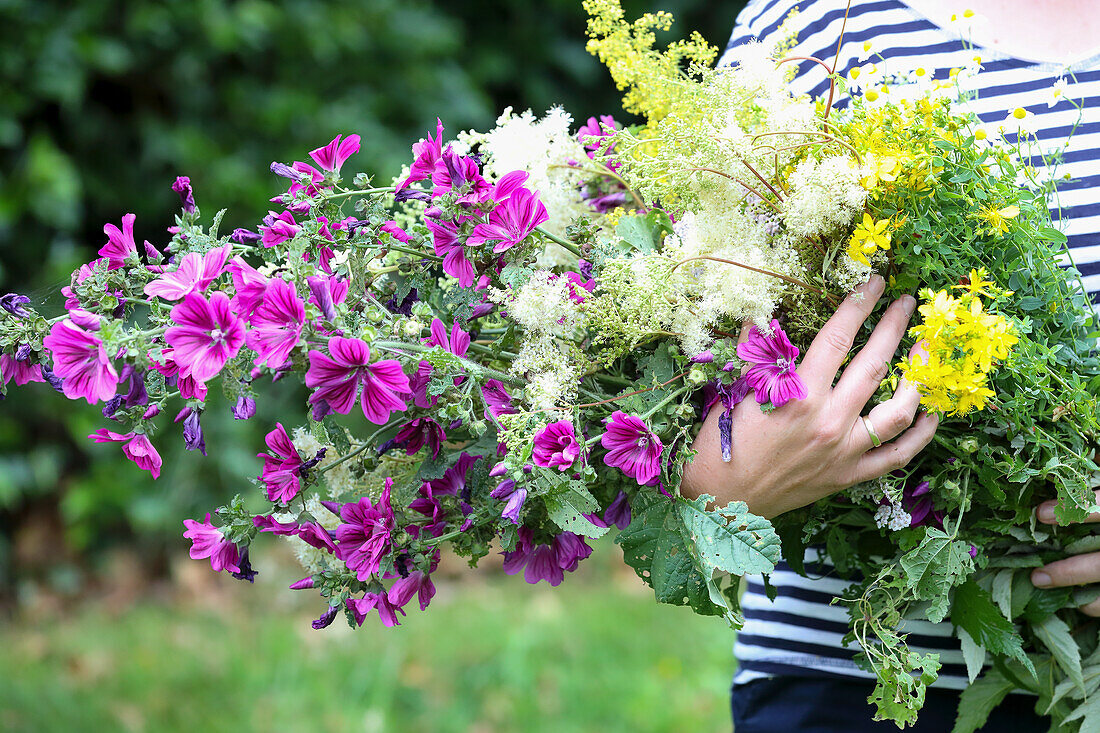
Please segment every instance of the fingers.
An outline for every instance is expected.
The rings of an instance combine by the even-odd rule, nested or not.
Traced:
[[[1079,607],[1082,612],[1091,617],[1100,617],[1100,598],[1089,603]]]
[[[1100,582],[1100,553],[1090,553],[1062,559],[1032,571],[1031,578],[1033,585],[1040,588],[1050,588],[1083,585]]]
[[[892,303],[876,326],[869,340],[845,369],[834,391],[834,397],[855,417],[878,388],[882,380],[888,375],[894,354],[906,330],[910,318],[916,307],[916,301],[911,295],[906,295]]]
[[[875,275],[847,297],[814,339],[798,369],[798,373],[808,384],[810,390],[830,388],[836,374],[851,348],[857,333],[884,291],[885,283],[881,276]]]
[[[896,440],[864,453],[857,464],[853,483],[867,481],[906,466],[932,439],[939,424],[939,418],[937,414],[921,412],[911,427],[903,432]],[[864,430],[863,426],[857,424],[856,428]]]
[[[914,384],[902,378],[890,399],[873,407],[867,417],[881,442],[890,441],[912,425],[920,404],[921,394]],[[861,453],[874,447],[868,431],[860,419],[854,425],[851,444],[856,446]],[[910,351],[911,358],[925,359],[926,355],[922,344],[918,343]],[[834,389],[833,399],[842,399]]]
[[[1038,506],[1036,512],[1037,519],[1042,523],[1052,525],[1056,524],[1055,513],[1056,501],[1052,500],[1043,503]],[[1100,522],[1100,511],[1089,515],[1083,522],[1088,523],[1096,523]],[[1100,504],[1100,491],[1094,492],[1097,504]]]

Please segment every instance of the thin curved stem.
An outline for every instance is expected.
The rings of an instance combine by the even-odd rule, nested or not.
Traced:
[[[674,265],[670,273],[682,265],[692,261],[706,260],[718,262],[735,266],[755,272],[767,275],[801,287],[831,301],[835,300],[832,295],[804,281],[776,272],[728,259],[709,256],[699,256],[685,259]]]
[[[539,225],[536,230],[547,238],[561,246],[580,258],[582,254],[580,250],[575,244],[553,234]]]

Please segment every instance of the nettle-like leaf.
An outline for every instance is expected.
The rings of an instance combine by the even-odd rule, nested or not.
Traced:
[[[1001,672],[994,668],[989,670],[980,678],[974,682],[962,692],[955,724],[951,733],[973,733],[985,725],[991,712],[1015,687],[1014,683],[1005,677]]]
[[[664,495],[639,495],[632,504],[633,518],[631,524],[616,537],[616,541],[622,548],[625,560],[645,582],[653,588],[657,600],[664,603],[690,606],[695,612],[705,615],[721,615],[724,609],[711,598],[710,579],[701,572],[685,539],[683,522],[674,500]]]
[[[1075,685],[1083,696],[1086,692],[1083,674],[1080,648],[1072,635],[1069,627],[1062,619],[1055,615],[1051,615],[1030,626],[1036,636],[1051,653],[1058,665]]]
[[[715,499],[705,494],[692,501],[680,500],[680,512],[688,537],[695,546],[700,559],[708,569],[716,569],[735,575],[771,573],[782,556],[780,538],[768,520],[750,513],[745,502],[732,502],[725,507],[712,511],[707,511],[707,505]]]
[[[947,614],[951,589],[965,578],[973,569],[973,560],[969,555],[969,543],[954,539],[943,531],[935,528],[927,528],[925,537],[917,547],[901,557],[900,563],[905,573],[905,582],[918,598],[929,602],[928,619],[934,622],[942,621]]]
[[[967,632],[976,645],[991,652],[1011,657],[1025,665],[1034,677],[1035,673],[1033,665],[1024,652],[1022,646],[1022,641],[1013,624],[1003,615],[990,594],[971,579],[956,589],[951,612],[951,622]],[[1080,675],[1080,657],[1078,653],[1077,660],[1077,674]]]

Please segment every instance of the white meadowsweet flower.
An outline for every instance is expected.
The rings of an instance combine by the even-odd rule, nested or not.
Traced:
[[[1064,76],[1057,79],[1049,89],[1047,95],[1047,100],[1048,108],[1051,108],[1066,98],[1066,91],[1068,84],[1067,80]]]

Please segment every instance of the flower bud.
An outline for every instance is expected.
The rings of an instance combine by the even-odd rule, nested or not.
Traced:
[[[975,453],[979,449],[980,445],[979,441],[976,438],[971,437],[962,439],[958,443],[958,447],[966,453],[971,454]]]
[[[704,371],[693,367],[687,376],[688,383],[696,385],[702,385],[706,380],[706,375]]]

